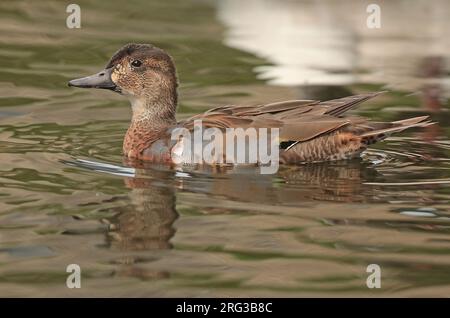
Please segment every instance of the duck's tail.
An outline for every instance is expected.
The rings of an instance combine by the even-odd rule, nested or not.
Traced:
[[[368,132],[364,133],[360,135],[362,143],[366,145],[370,145],[375,143],[388,137],[393,133],[400,132],[406,129],[414,127],[426,127],[435,124],[435,122],[430,121],[428,116],[421,116],[397,121],[389,123],[388,127],[376,128]]]

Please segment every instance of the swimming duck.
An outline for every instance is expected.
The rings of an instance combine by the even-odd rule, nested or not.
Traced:
[[[292,100],[253,106],[227,106],[217,107],[178,123],[175,117],[177,105],[177,88],[178,84],[175,65],[172,59],[165,51],[150,44],[131,44],[124,46],[112,56],[105,69],[93,75],[69,81],[69,86],[85,88],[95,88],[112,90],[126,96],[130,100],[132,109],[132,120],[124,138],[123,152],[126,157],[140,160],[173,163],[173,150],[180,147],[182,140],[171,140],[171,133],[174,128],[185,128],[193,131],[195,120],[201,120],[203,126],[221,129],[242,127],[269,128],[279,128],[279,161],[286,164],[341,160],[357,157],[370,145],[387,137],[391,134],[412,127],[424,127],[432,124],[426,115],[392,122],[373,122],[357,116],[342,116],[346,112],[381,93],[377,92],[351,96],[327,101],[305,100]]]

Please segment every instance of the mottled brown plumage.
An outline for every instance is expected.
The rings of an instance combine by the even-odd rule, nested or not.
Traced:
[[[358,95],[327,101],[295,100],[252,106],[225,106],[214,108],[206,112],[177,123],[175,117],[177,102],[177,80],[175,66],[170,56],[162,50],[147,44],[128,44],[113,55],[105,70],[92,76],[68,82],[70,86],[104,88],[114,90],[128,97],[131,101],[133,113],[131,124],[124,139],[123,150],[126,157],[168,163],[172,162],[171,150],[178,143],[169,139],[173,128],[183,127],[192,131],[195,120],[201,119],[204,127],[214,127],[223,130],[227,128],[279,128],[280,156],[280,163],[294,163],[328,161],[344,159],[356,157],[370,145],[385,138],[390,134],[412,127],[423,127],[430,124],[427,116],[417,117],[395,122],[371,122],[364,118],[353,116],[342,116],[347,112],[363,102],[376,96],[381,93],[371,93]]]

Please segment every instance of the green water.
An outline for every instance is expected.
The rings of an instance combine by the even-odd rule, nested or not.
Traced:
[[[67,29],[65,1],[4,1],[0,6],[0,296],[154,296],[264,296],[448,296],[450,292],[450,123],[448,115],[448,68],[428,82],[419,72],[410,72],[399,81],[411,89],[403,89],[392,82],[355,81],[347,85],[316,85],[312,87],[278,86],[261,79],[259,69],[273,65],[275,61],[226,43],[230,28],[218,17],[224,8],[213,1],[77,1],[82,11],[82,29]],[[113,92],[67,88],[67,80],[100,71],[113,52],[127,42],[150,42],[170,52],[176,62],[181,83],[179,113],[181,118],[224,104],[249,104],[301,98],[327,98],[388,88],[390,92],[362,106],[356,113],[378,120],[397,120],[411,116],[429,114],[437,125],[396,135],[367,152],[362,160],[284,167],[275,175],[260,175],[251,169],[220,172],[196,171],[172,171],[162,166],[128,167],[121,156],[122,140],[130,118],[129,102]],[[423,47],[423,51],[404,52],[396,60],[408,62],[413,70],[426,60],[428,38],[414,38],[410,37],[391,39]],[[367,289],[366,266],[377,263],[382,269],[382,289]],[[81,289],[68,289],[66,267],[73,263],[81,265],[82,283]],[[429,92],[430,85],[441,94],[438,105],[426,101],[420,93]],[[364,73],[379,70],[375,67],[371,70],[353,70]]]

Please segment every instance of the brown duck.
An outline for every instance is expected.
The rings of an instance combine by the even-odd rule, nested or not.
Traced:
[[[385,138],[391,134],[412,127],[424,127],[431,124],[427,115],[393,122],[371,122],[364,118],[353,116],[343,116],[345,112],[354,108],[361,103],[376,96],[381,93],[364,94],[326,101],[304,100],[293,100],[253,106],[226,106],[218,107],[180,122],[176,121],[177,93],[177,76],[173,59],[164,51],[150,44],[127,44],[114,54],[104,70],[92,76],[71,80],[69,86],[88,88],[99,88],[112,90],[128,97],[132,107],[132,120],[124,139],[123,150],[125,156],[134,159],[172,163],[172,148],[178,146],[178,142],[170,139],[173,128],[182,127],[192,130],[194,121],[201,118],[203,126],[222,129],[231,128],[246,128],[250,127],[279,128],[280,163],[297,163],[329,161],[358,157],[370,145]]]

